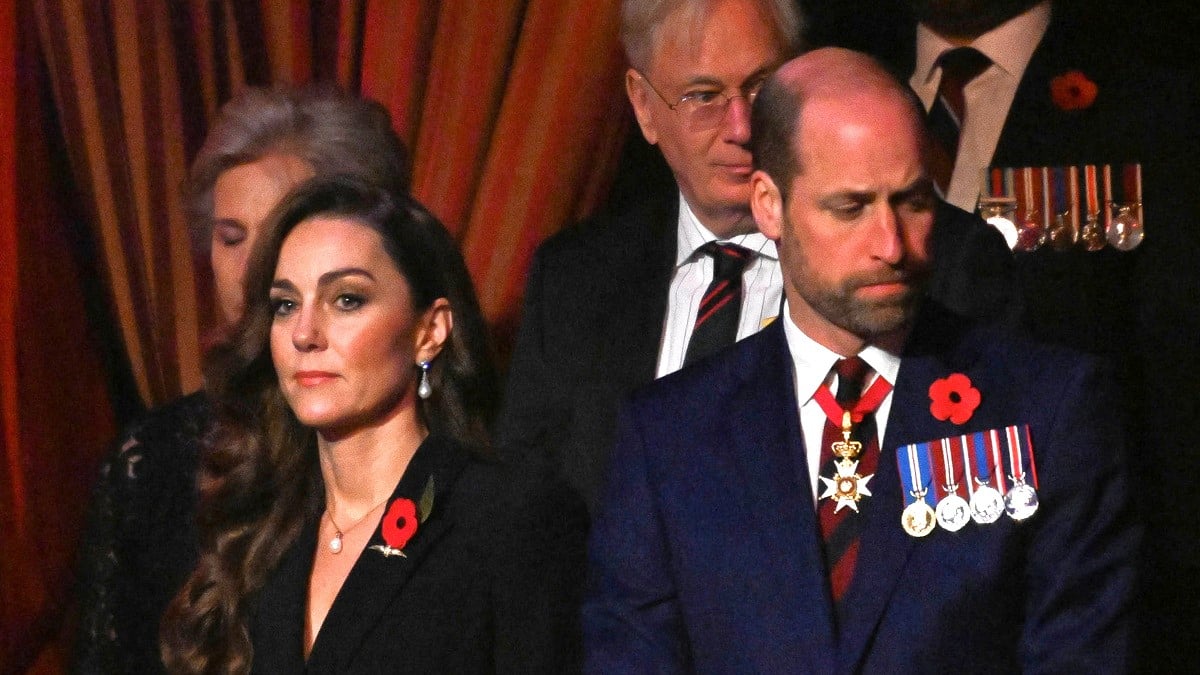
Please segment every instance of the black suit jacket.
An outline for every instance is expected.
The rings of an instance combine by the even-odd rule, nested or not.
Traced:
[[[654,379],[677,245],[678,191],[649,196],[632,211],[604,215],[564,230],[545,242],[535,254],[525,294],[525,309],[512,360],[498,435],[503,445],[524,450],[550,471],[560,472],[584,497],[592,511],[607,471],[618,406],[628,392]],[[1012,310],[1011,258],[999,234],[976,217],[941,203],[931,246],[936,262],[929,293],[940,302],[970,316],[1005,315]]]
[[[509,468],[475,459],[448,440],[432,436],[418,450],[392,496],[409,498],[418,503],[431,477],[435,487],[432,511],[399,555],[386,555],[370,547],[385,544],[381,529],[377,529],[345,581],[322,626],[306,664],[302,654],[308,583],[316,548],[319,517],[314,517],[271,575],[254,602],[250,621],[255,673],[337,672],[378,673],[560,673],[579,669],[578,605],[584,567],[583,540],[586,516],[581,503],[568,490],[521,476]]]

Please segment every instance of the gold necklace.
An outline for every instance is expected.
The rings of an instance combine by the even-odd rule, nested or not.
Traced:
[[[339,554],[343,548],[343,542],[344,532],[337,524],[334,519],[328,506],[325,511],[325,514],[335,531],[335,533],[328,543],[328,547],[333,554]],[[361,524],[379,508],[391,498],[389,494],[389,496],[377,504],[344,531],[352,531]]]

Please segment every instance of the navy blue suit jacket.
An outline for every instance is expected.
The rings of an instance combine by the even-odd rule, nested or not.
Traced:
[[[793,385],[791,359],[779,321],[715,358],[644,388],[622,411],[610,480],[592,531],[588,596],[583,607],[587,672],[834,672],[1044,671],[1109,672],[1126,668],[1133,554],[1138,530],[1126,513],[1126,484],[1119,431],[1107,378],[1094,361],[1059,348],[1039,346],[991,328],[971,327],[946,313],[926,307],[903,355],[859,554],[857,573],[845,600],[852,609],[837,634],[807,473]],[[989,526],[970,524],[958,534],[939,529],[921,540],[908,536],[899,525],[903,503],[894,450],[896,446],[1012,424],[1030,424],[1040,483],[1041,510],[1020,525],[1006,517]],[[983,398],[970,421],[960,426],[936,420],[930,413],[929,384],[954,372],[966,373]]]
[[[530,269],[521,326],[511,360],[505,399],[497,430],[498,445],[522,450],[537,463],[549,462],[552,470],[564,476],[594,510],[607,468],[619,404],[631,391],[654,380],[676,253],[678,191],[649,196],[633,210],[603,215],[560,232],[539,247]],[[931,246],[935,264],[929,290],[931,297],[965,315],[1013,320],[1021,306],[1014,298],[1012,260],[1000,235],[983,221],[948,204],[939,203]]]

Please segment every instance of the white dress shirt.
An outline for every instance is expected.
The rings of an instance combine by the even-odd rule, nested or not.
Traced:
[[[813,503],[817,502],[822,440],[826,418],[824,411],[813,396],[824,382],[836,396],[837,378],[830,373],[834,365],[842,356],[828,349],[805,334],[791,319],[785,302],[784,311],[784,331],[794,368],[794,385],[799,408],[800,425],[806,452]],[[876,346],[868,345],[858,354],[876,374],[894,385],[901,362],[900,357]],[[881,452],[889,451],[882,444],[894,394],[889,391],[874,414],[877,442]],[[864,385],[864,391],[874,382],[873,378]]]
[[[782,278],[775,243],[757,231],[721,241],[701,223],[680,193],[676,267],[670,284],[666,317],[660,347],[656,377],[663,377],[682,368],[701,300],[714,275],[714,262],[710,256],[697,250],[710,241],[737,244],[757,254],[743,271],[743,297],[737,336],[740,340],[757,332],[778,314],[782,293]]]
[[[1045,33],[1051,17],[1050,1],[1046,0],[975,39],[970,45],[991,59],[992,65],[964,86],[965,123],[960,131],[960,143],[948,193],[943,197],[949,202],[967,211],[975,211],[985,169],[989,167],[1014,97],[1029,61]],[[941,67],[935,64],[942,53],[957,47],[922,24],[917,26],[915,67],[910,84],[921,100],[926,110],[930,109],[936,99],[941,77]]]

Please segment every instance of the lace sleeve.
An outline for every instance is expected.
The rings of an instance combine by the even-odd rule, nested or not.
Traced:
[[[77,673],[130,673],[163,672],[158,653],[158,627],[163,611],[194,567],[198,545],[194,521],[197,498],[196,477],[200,451],[209,423],[208,408],[201,395],[189,396],[149,413],[126,430],[103,465],[91,503],[80,554],[78,595],[81,606],[81,618],[75,656]]]
[[[98,481],[90,504],[84,536],[79,556],[79,596],[81,613],[77,643],[77,670],[81,673],[108,673],[131,672],[130,665],[122,659],[127,653],[122,647],[115,614],[117,579],[123,568],[118,544],[118,528],[123,519],[119,511],[123,502],[120,498],[124,480],[136,475],[136,464],[140,458],[140,444],[135,435],[127,433],[121,440],[116,449],[102,464]]]

